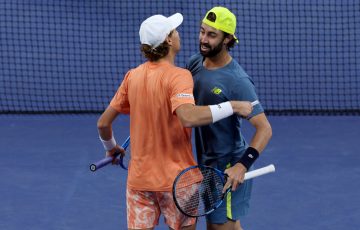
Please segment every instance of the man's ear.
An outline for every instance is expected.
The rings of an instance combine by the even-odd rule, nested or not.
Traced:
[[[227,35],[224,40],[223,43],[225,46],[227,44],[232,40],[233,36],[231,35]]]
[[[172,46],[172,39],[170,34],[169,36],[167,36],[166,40],[169,46]]]

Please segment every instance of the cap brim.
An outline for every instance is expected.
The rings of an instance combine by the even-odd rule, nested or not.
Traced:
[[[183,20],[183,17],[181,13],[176,13],[168,17],[168,19],[172,26],[172,30],[175,29],[182,24]]]

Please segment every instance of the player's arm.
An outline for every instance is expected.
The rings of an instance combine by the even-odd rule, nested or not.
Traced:
[[[112,124],[113,122],[119,114],[119,112],[110,106],[109,105],[100,117],[97,122],[97,126],[99,134],[99,135],[103,140],[107,140],[111,139],[112,135]]]
[[[235,191],[239,184],[243,182],[245,174],[264,149],[268,143],[271,138],[272,134],[272,130],[271,126],[266,117],[265,113],[261,113],[249,119],[251,124],[255,127],[256,131],[251,140],[250,145],[241,158],[239,162],[232,167],[224,171],[228,175],[228,179],[226,187],[232,186],[232,190]]]
[[[212,117],[210,109],[208,106],[197,106],[190,104],[182,104],[175,110],[177,116],[181,122],[184,127],[192,127],[204,125],[212,123]]]
[[[231,101],[227,102],[221,103],[217,105],[203,106],[196,106],[192,104],[185,104],[181,105],[175,110],[177,115],[181,122],[184,127],[193,127],[205,125],[212,123],[232,115],[234,113],[240,116],[247,117],[252,111],[253,107],[249,101]]]
[[[97,122],[97,126],[99,135],[99,137],[104,146],[105,150],[107,151],[106,154],[107,156],[111,156],[117,152],[123,153],[124,151],[116,142],[114,136],[113,137],[112,124],[113,122],[119,114],[119,112],[110,106],[107,107],[107,108],[100,117]]]
[[[272,136],[272,129],[270,124],[265,114],[261,113],[251,118],[249,121],[255,128],[256,129],[255,133],[252,138],[250,144],[250,146],[254,148],[260,153],[263,151],[270,140]]]

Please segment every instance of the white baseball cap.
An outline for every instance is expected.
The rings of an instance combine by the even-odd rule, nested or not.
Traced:
[[[183,17],[181,13],[176,13],[168,17],[161,15],[154,15],[148,18],[144,21],[142,23],[139,30],[140,40],[141,44],[145,44],[149,45],[153,48],[157,47],[162,43],[163,43],[172,30],[176,29],[183,21]]]

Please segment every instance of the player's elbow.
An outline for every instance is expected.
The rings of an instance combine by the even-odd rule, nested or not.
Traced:
[[[269,141],[272,137],[272,128],[270,124],[268,122],[263,128],[263,132],[264,134],[267,138]]]
[[[257,131],[262,137],[265,140],[269,141],[272,137],[272,129],[271,125],[264,114],[260,114],[260,115],[254,117],[251,119],[255,119],[252,122]]]
[[[107,121],[105,121],[107,120],[102,117],[104,116],[102,116],[98,119],[97,124],[98,131],[99,130],[103,130],[108,128],[111,127],[111,123]]]
[[[186,128],[190,128],[196,126],[196,122],[194,120],[190,119],[180,119],[182,126],[184,126]]]
[[[196,124],[196,119],[194,119],[194,117],[190,115],[186,115],[188,116],[184,116],[180,118],[180,121],[183,127],[190,128],[196,126],[197,122]]]
[[[182,125],[184,127],[188,128],[193,127],[198,125],[199,121],[198,121],[199,119],[194,110],[194,105],[190,104],[185,104],[183,105],[182,105],[176,109],[176,114]]]

